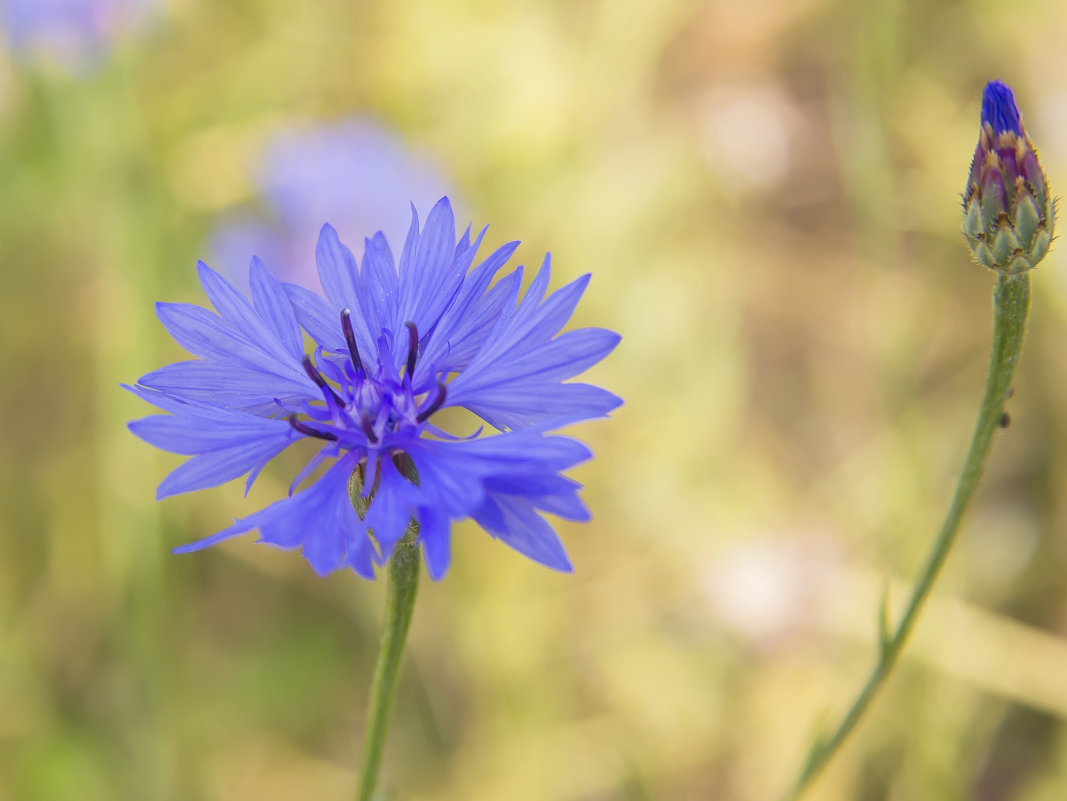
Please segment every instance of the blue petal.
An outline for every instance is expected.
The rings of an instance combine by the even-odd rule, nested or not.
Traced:
[[[337,307],[354,309],[358,306],[357,297],[357,286],[358,270],[356,261],[350,250],[340,242],[336,231],[330,224],[325,224],[321,229],[316,248],[316,259],[319,277],[327,298]]]
[[[478,402],[480,393],[487,391],[498,392],[511,383],[522,384],[538,381],[547,384],[558,382],[581,373],[607,356],[618,344],[621,337],[612,331],[596,328],[586,328],[565,333],[545,343],[527,346],[521,357],[501,358],[484,366],[481,370],[471,369],[457,377],[449,386],[449,405],[465,405]]]
[[[466,402],[464,406],[497,428],[503,430],[532,425],[549,425],[555,429],[572,423],[606,416],[623,402],[621,398],[597,386],[581,383],[552,384],[534,383],[530,384],[517,384],[495,390],[486,390],[479,393],[476,401]]]
[[[452,452],[484,460],[495,467],[488,472],[505,472],[506,465],[518,470],[524,465],[535,465],[542,469],[557,471],[567,469],[592,457],[591,451],[582,443],[569,437],[557,436],[544,436],[536,430],[526,429],[499,435],[487,436],[474,440],[451,443],[436,443]]]
[[[297,360],[301,359],[304,353],[302,336],[290,301],[281,282],[270,273],[259,259],[254,257],[250,269],[250,284],[256,311],[268,321],[270,327],[288,353]]]
[[[221,410],[216,414],[198,413],[194,410],[183,415],[155,415],[128,423],[128,428],[138,437],[157,448],[179,454],[195,454],[210,450],[231,447],[245,441],[259,438],[289,435],[293,430],[286,421]]]
[[[536,424],[551,424],[557,427],[569,422],[605,415],[622,401],[604,390],[582,384],[568,385],[560,383],[600,361],[617,346],[621,338],[613,332],[594,328],[582,329],[555,336],[571,314],[588,281],[587,275],[559,290],[542,303],[549,276],[549,258],[545,262],[520,302],[517,282],[511,285],[508,297],[483,345],[466,366],[448,386],[446,406],[465,406],[496,427],[503,429]]]
[[[467,276],[453,301],[441,315],[423,348],[422,355],[415,377],[416,384],[432,369],[449,372],[463,369],[468,361],[482,346],[503,306],[516,279],[515,273],[487,291],[488,286],[498,271],[511,257],[520,242],[510,242],[500,247]]]
[[[475,303],[463,320],[458,320],[446,344],[446,355],[439,363],[441,370],[461,373],[469,368],[470,363],[483,348],[494,330],[499,317],[512,301],[522,280],[522,268],[520,267],[499,281]]]
[[[363,578],[371,579],[375,578],[375,566],[384,564],[384,560],[379,556],[368,538],[364,536],[353,544],[350,536],[347,556],[344,564]]]
[[[335,311],[328,302],[316,293],[298,285],[285,283],[284,288],[299,323],[323,349],[338,352],[345,352],[346,346],[340,322],[339,309]]]
[[[204,359],[230,359],[238,352],[243,353],[251,350],[251,344],[246,340],[229,324],[208,310],[190,303],[156,303],[157,316],[174,340],[191,354]]]
[[[509,546],[538,563],[562,572],[572,572],[573,568],[559,538],[548,523],[536,513],[530,504],[523,499],[504,495],[488,496],[485,503],[473,517],[483,528]]]
[[[591,275],[587,273],[551,294],[536,310],[536,317],[531,322],[531,326],[521,335],[536,340],[546,340],[555,335],[569,320],[589,282]],[[548,256],[546,257],[546,273]]]
[[[432,580],[439,581],[446,573],[451,561],[451,528],[448,516],[431,507],[423,507],[419,513],[420,529],[419,538],[425,558],[428,572]]]
[[[177,554],[191,553],[215,545],[239,535],[250,531],[256,527],[255,522],[251,522],[251,517],[243,521],[235,521],[234,525],[220,531],[210,536],[172,549],[172,553]]]
[[[334,229],[326,224],[321,231],[316,252],[320,278],[327,295],[334,305],[334,328],[339,334],[341,330],[339,314],[342,309],[348,309],[357,345],[363,355],[376,352],[374,348],[381,329],[374,327],[367,315],[374,316],[371,298],[361,297],[360,278],[355,258],[349,249],[340,242]]]
[[[588,508],[575,492],[568,494],[560,494],[536,496],[531,499],[533,506],[540,510],[564,519],[577,522],[587,522],[591,520],[592,516]]]
[[[363,523],[357,516],[348,496],[348,482],[358,460],[354,454],[347,454],[308,489],[274,503],[210,537],[175,549],[175,554],[195,551],[256,528],[260,530],[262,542],[288,549],[303,546],[304,555],[320,576],[347,565],[366,578],[373,578],[377,558]]]
[[[413,203],[411,209],[411,220],[405,241],[402,247],[398,266],[399,284],[404,285],[414,268],[415,261],[419,238],[419,220],[417,211]]]
[[[366,240],[361,272],[361,308],[371,328],[397,330],[400,324],[397,318],[398,275],[388,243],[384,235],[380,232]]]
[[[219,411],[216,406],[200,402],[177,398],[173,395],[159,390],[138,385],[119,384],[122,388],[129,391],[141,399],[166,411],[178,414],[187,414],[200,413],[212,415]]]
[[[538,516],[538,509],[569,519],[588,520],[588,512],[577,496],[579,485],[558,472],[590,457],[590,451],[581,443],[565,437],[547,436],[534,429],[528,429],[467,441],[444,442],[419,439],[405,446],[419,472],[419,493],[423,496],[418,515],[431,575],[442,575],[447,566],[448,540],[441,537],[445,525],[433,515],[454,519],[472,517],[490,533],[532,558],[557,569],[569,569],[569,563],[550,526]],[[438,563],[429,565],[431,549]]]
[[[471,249],[470,239],[471,225],[469,222],[467,227],[456,243],[454,258],[459,261],[461,254],[465,253]],[[488,227],[486,225],[479,236],[478,241],[480,242]],[[473,253],[467,264],[468,269],[473,260]]]
[[[202,262],[198,262],[197,269],[204,292],[221,317],[233,326],[234,330],[243,333],[250,341],[258,344],[279,345],[278,335],[264,324],[248,299],[219,274]],[[283,359],[288,355],[281,353]]]
[[[275,398],[283,401],[318,400],[320,396],[318,392],[309,389],[310,381],[290,380],[252,368],[232,366],[199,360],[192,360],[168,365],[142,377],[139,383],[148,388],[162,391],[172,396],[186,400],[257,413],[269,414],[278,409]]]
[[[409,446],[408,453],[418,470],[420,491],[429,501],[431,506],[442,510],[452,518],[459,518],[467,516],[482,504],[486,491],[480,478],[488,472],[476,455],[467,455],[462,451],[452,447],[454,443],[439,442],[431,440],[419,440]]]
[[[454,259],[456,246],[454,216],[448,198],[442,198],[432,209],[419,239],[413,269],[400,273],[400,299],[398,317],[399,323],[414,322],[423,335],[436,323],[442,310],[451,300],[463,279],[466,270]]]
[[[160,484],[157,491],[157,500],[173,495],[216,486],[243,475],[251,470],[257,470],[294,442],[296,437],[284,432],[270,437],[262,437],[245,441],[235,445],[206,452],[192,457],[169,474]]]
[[[492,476],[484,482],[490,495],[503,494],[526,497],[538,509],[568,520],[584,522],[592,518],[588,510],[577,494],[581,485],[571,479],[558,475],[525,475],[516,474],[504,476]]]
[[[516,361],[522,359],[522,352],[551,339],[565,325],[588,283],[589,275],[584,276],[555,292],[545,302],[541,303],[550,274],[549,256],[519,304],[511,300],[498,320],[484,347],[468,367],[468,373],[476,372],[495,362],[507,360]]]
[[[398,472],[391,459],[379,460],[379,478],[365,518],[365,523],[379,543],[391,545],[403,537],[412,519],[415,504],[419,497],[417,489],[409,480]]]
[[[314,570],[320,576],[324,576],[342,567],[347,560],[346,538],[341,531],[325,531],[305,540],[302,553]],[[296,523],[289,518],[284,525],[290,526]],[[263,541],[270,542],[265,535]]]
[[[472,244],[470,240],[471,228],[469,224],[461,238],[457,243],[453,259],[453,268],[460,274],[465,276],[469,271],[477,252],[480,247],[489,226],[485,226],[480,232]]]
[[[278,376],[297,381],[312,389],[314,385],[303,372],[299,360],[277,351],[277,343],[273,352],[263,344],[254,342],[230,323],[205,309],[191,304],[157,303],[157,316],[173,338],[193,355],[212,362],[260,370],[267,375]]]
[[[1005,132],[1012,132],[1021,136],[1021,124],[1020,113],[1015,101],[1014,95],[1010,87],[999,81],[990,81],[984,89],[981,119],[982,123],[990,123],[995,135]]]

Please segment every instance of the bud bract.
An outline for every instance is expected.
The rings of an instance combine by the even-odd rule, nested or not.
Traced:
[[[1000,81],[991,81],[984,92],[979,140],[972,162],[968,184],[963,196],[964,217],[963,232],[977,261],[989,268],[1008,275],[1019,274],[1032,268],[1047,254],[1053,236],[1055,205],[1035,150],[1023,126],[1011,89]]]

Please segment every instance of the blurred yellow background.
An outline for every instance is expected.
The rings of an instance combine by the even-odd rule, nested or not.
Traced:
[[[627,399],[614,417],[575,428],[598,456],[576,471],[595,521],[558,526],[577,572],[557,576],[462,525],[447,579],[422,585],[383,776],[392,798],[425,801],[773,800],[787,789],[821,723],[833,723],[872,665],[879,592],[900,604],[947,503],[978,406],[991,330],[991,274],[967,262],[958,206],[977,132],[981,88],[990,77],[1012,83],[1054,189],[1067,188],[1067,8],[1060,1],[798,0],[596,2],[184,0],[111,6],[105,37],[72,56],[71,32],[10,42],[0,56],[0,228],[3,443],[0,476],[0,801],[349,799],[380,623],[383,584],[341,573],[320,580],[298,555],[254,545],[252,535],[196,555],[171,556],[168,549],[215,531],[283,492],[293,473],[282,460],[243,501],[238,484],[155,503],[155,485],[179,460],[133,439],[124,423],[151,411],[118,386],[182,355],[153,317],[154,300],[204,302],[194,276],[197,257],[239,275],[245,264],[217,264],[235,219],[278,230],[287,219],[263,186],[277,137],[362,120],[391,133],[397,147],[455,198],[460,217],[490,226],[488,245],[522,238],[519,261],[536,265],[551,250],[556,287],[590,270],[595,276],[574,322],[619,330],[623,345],[589,377]],[[961,539],[916,638],[872,714],[810,794],[810,799],[1058,799],[1067,793],[1067,348],[1067,253],[1060,247],[1037,269],[1031,329],[1004,431]],[[408,209],[386,178],[352,176],[350,191],[393,220]],[[333,221],[355,249],[382,221]]]

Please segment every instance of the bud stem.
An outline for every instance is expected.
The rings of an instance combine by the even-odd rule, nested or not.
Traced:
[[[957,537],[962,518],[973,496],[1011,391],[1011,381],[1023,343],[1030,299],[1030,284],[1028,272],[1019,275],[998,277],[994,297],[994,331],[989,373],[975,429],[950,507],[898,624],[891,632],[887,625],[882,635],[878,659],[865,684],[831,735],[817,740],[788,798],[798,799],[837,752],[860,721],[876,695],[890,675]]]

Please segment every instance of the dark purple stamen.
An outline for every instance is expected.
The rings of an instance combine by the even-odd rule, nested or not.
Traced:
[[[437,386],[437,395],[433,401],[428,407],[418,414],[416,422],[423,423],[444,404],[446,396],[446,385],[438,381]]]
[[[414,372],[418,351],[418,333],[416,325],[412,322],[405,323],[409,336],[409,347],[406,364],[408,380],[411,380]]]
[[[353,365],[357,372],[361,370],[365,371],[359,355],[356,341],[350,317],[350,310],[346,308],[341,311],[341,322],[343,331]]]
[[[305,355],[302,360],[302,364],[307,374],[316,385],[324,392],[328,393],[333,399],[339,407],[344,408],[345,404],[313,364],[309,356]]]
[[[373,428],[373,421],[369,413],[364,413],[361,420],[362,429],[369,440],[372,444],[377,442],[378,438]]]
[[[338,437],[331,432],[319,431],[298,420],[295,414],[288,416],[288,422],[293,429],[304,435],[329,441],[337,441]]]

